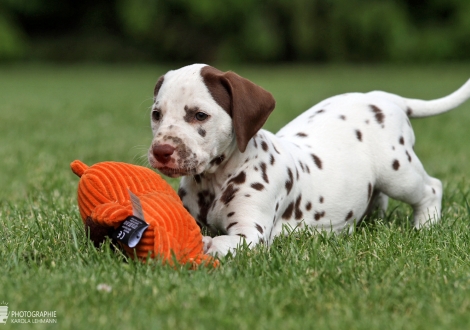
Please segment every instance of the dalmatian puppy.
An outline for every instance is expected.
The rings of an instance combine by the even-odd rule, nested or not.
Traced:
[[[261,128],[276,105],[271,94],[248,80],[232,72],[222,72],[210,66],[195,64],[167,73],[159,79],[155,87],[151,118],[153,138],[148,154],[150,165],[169,177],[181,177],[179,194],[185,206],[201,226],[207,227],[214,236],[204,236],[204,246],[207,253],[221,256],[234,251],[244,241],[251,246],[261,243],[270,244],[275,236],[282,233],[284,224],[293,228],[306,226],[337,232],[350,228],[374,208],[387,209],[388,196],[412,205],[414,212],[414,226],[418,228],[438,222],[441,211],[442,187],[440,180],[428,176],[413,149],[415,138],[409,119],[436,115],[455,108],[470,97],[470,80],[454,93],[440,99],[429,101],[405,98],[384,92],[350,93],[331,97],[312,107],[274,134]]]

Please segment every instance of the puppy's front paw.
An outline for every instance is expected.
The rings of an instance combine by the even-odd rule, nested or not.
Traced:
[[[203,236],[203,249],[205,254],[207,254],[209,251],[212,245],[212,237],[208,236]]]

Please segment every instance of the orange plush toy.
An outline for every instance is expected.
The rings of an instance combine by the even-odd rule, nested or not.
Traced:
[[[217,266],[218,262],[211,257],[203,253],[202,235],[196,222],[183,206],[181,200],[171,186],[156,173],[149,169],[144,167],[118,162],[101,162],[89,167],[80,161],[76,160],[70,164],[72,171],[81,178],[78,187],[78,205],[81,216],[90,233],[90,237],[97,246],[104,241],[105,236],[114,236],[130,257],[136,256],[144,260],[149,256],[162,258],[164,262],[172,263],[173,259],[182,264],[191,263],[195,265],[203,264]],[[125,236],[124,231],[138,241],[137,245],[119,239]],[[141,215],[136,217],[136,212]],[[133,229],[137,230],[132,234]]]

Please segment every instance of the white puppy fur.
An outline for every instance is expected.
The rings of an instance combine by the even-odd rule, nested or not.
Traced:
[[[210,66],[196,64],[166,73],[156,84],[151,124],[154,137],[148,155],[151,166],[171,177],[182,176],[179,194],[185,206],[201,226],[207,227],[216,237],[204,236],[205,249],[207,253],[222,255],[232,252],[245,240],[250,246],[263,242],[270,244],[275,236],[281,233],[285,224],[293,228],[308,226],[339,232],[359,221],[374,208],[387,209],[388,196],[412,205],[414,211],[414,226],[418,228],[437,222],[441,214],[442,185],[440,181],[428,175],[413,150],[415,137],[408,117],[415,118],[436,115],[455,108],[470,97],[470,80],[454,93],[446,97],[431,101],[408,99],[384,92],[352,93],[331,97],[312,107],[284,127],[275,135],[261,128],[276,104],[271,94],[249,81],[231,72],[224,73]]]

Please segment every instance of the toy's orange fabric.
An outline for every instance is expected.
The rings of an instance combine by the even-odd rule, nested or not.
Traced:
[[[218,262],[203,253],[202,235],[196,222],[183,206],[181,200],[171,186],[156,173],[149,169],[144,167],[118,162],[101,162],[89,167],[80,161],[76,159],[71,165],[71,169],[80,179],[78,186],[78,203],[81,216],[85,224],[90,229],[90,237],[94,237],[94,241],[103,239],[110,229],[116,228],[129,216],[133,214],[128,189],[140,198],[145,220],[149,225],[138,245],[134,248],[121,244],[131,258],[135,255],[143,259],[148,256],[161,258],[165,261],[171,263],[174,257],[179,263],[208,264],[216,266]]]

